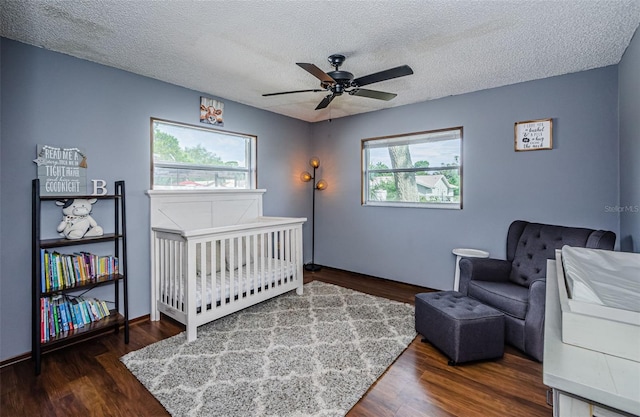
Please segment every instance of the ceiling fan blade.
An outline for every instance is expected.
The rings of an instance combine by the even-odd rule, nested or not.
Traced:
[[[307,90],[301,90],[282,92],[264,94],[262,95],[263,97],[279,95],[290,94],[294,93],[311,92],[316,92],[327,91],[323,89],[309,89]]]
[[[318,105],[315,109],[316,110],[323,109],[327,107],[335,97],[334,93],[330,95],[326,96]]]
[[[317,78],[324,83],[329,83],[334,84],[335,80],[330,76],[319,68],[313,64],[309,63],[297,63],[298,67],[299,66]]]
[[[397,67],[365,76],[353,80],[352,85],[358,87],[387,80],[413,74],[413,70],[407,65]]]
[[[398,95],[394,93],[389,93],[380,91],[365,89],[357,88],[349,92],[350,95],[365,97],[382,100],[388,101],[396,97]]]

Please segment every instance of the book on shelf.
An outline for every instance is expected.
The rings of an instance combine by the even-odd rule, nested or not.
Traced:
[[[69,330],[69,322],[67,316],[67,311],[65,307],[65,304],[63,300],[60,300],[58,305],[59,305],[61,321],[62,328],[62,332],[68,332]]]
[[[73,312],[74,320],[75,320],[74,325],[75,323],[76,328],[83,328],[85,324],[84,320],[79,304],[77,297],[72,297],[70,300],[70,305]]]
[[[108,277],[118,273],[119,262],[116,256],[101,256],[85,252],[79,252],[71,254],[61,254],[57,252],[50,252],[43,249],[41,252],[41,287],[43,292],[51,292],[86,284],[93,282],[104,277]]]
[[[87,311],[86,306],[83,300],[80,300],[76,299],[78,302],[78,306],[81,312],[82,318],[85,325],[89,324],[91,321]]]
[[[41,260],[40,264],[41,270],[41,288],[44,289],[46,288],[46,278],[45,257],[45,252],[42,248],[40,251],[40,256]]]
[[[53,336],[59,334],[63,331],[62,330],[60,326],[59,311],[59,304],[57,300],[52,299],[51,302],[53,314],[53,323],[54,329]]]
[[[57,296],[43,297],[40,300],[41,312],[41,342],[47,342],[54,338],[66,335],[91,323],[104,319],[110,315],[108,307],[107,301],[84,296],[56,295]]]
[[[69,319],[69,326],[70,330],[73,330],[78,328],[75,316],[70,300],[69,301],[65,303],[65,308],[67,311],[67,315]]]
[[[88,308],[90,312],[92,317],[92,321],[96,321],[100,320],[101,317],[98,311],[98,307],[96,303],[91,301],[87,300]]]

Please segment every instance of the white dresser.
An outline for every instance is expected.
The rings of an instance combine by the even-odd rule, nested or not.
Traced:
[[[558,289],[558,284],[555,260],[549,260],[547,264],[545,330],[543,372],[543,383],[553,389],[553,417],[604,417],[635,416],[640,415],[640,362],[633,361],[568,344],[562,342],[561,328],[561,310]]]

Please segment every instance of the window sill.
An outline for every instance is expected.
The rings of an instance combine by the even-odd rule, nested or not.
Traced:
[[[462,208],[461,203],[421,203],[399,202],[365,202],[362,206],[369,207],[383,207],[406,208],[439,209],[456,210],[461,210]]]

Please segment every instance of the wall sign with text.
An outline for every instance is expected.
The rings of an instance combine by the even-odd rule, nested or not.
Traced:
[[[76,147],[63,147],[47,145],[37,145],[37,157],[34,161],[37,165],[37,174],[40,181],[40,195],[44,196],[59,195],[86,195],[87,191],[86,170],[87,166],[85,152]]]
[[[537,150],[552,149],[552,118],[546,119],[534,120],[515,123],[515,151],[524,151]]]

